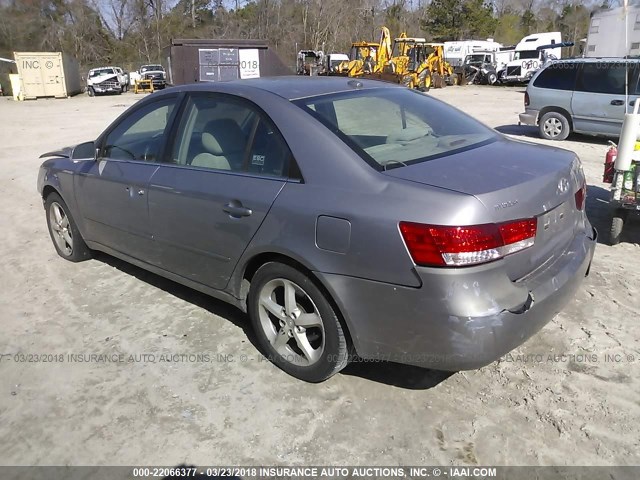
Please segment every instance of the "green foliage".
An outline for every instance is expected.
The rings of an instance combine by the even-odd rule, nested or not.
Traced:
[[[465,38],[485,38],[493,35],[497,24],[493,14],[492,6],[483,0],[433,0],[426,9],[426,17],[422,24],[422,28],[430,38],[437,41],[458,40]]]
[[[514,45],[521,40],[524,35],[524,31],[522,27],[521,19],[522,19],[521,15],[515,13],[507,12],[498,18],[494,34],[496,39],[498,39],[506,45]]]

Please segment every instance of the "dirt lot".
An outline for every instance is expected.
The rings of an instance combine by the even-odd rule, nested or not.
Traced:
[[[5,238],[0,244],[0,320],[2,324],[0,374],[0,464],[26,465],[237,464],[334,464],[635,465],[640,464],[640,232],[630,228],[625,242],[613,248],[604,244],[608,227],[608,187],[599,181],[607,141],[575,136],[559,145],[581,155],[589,183],[588,211],[601,236],[589,277],[569,307],[513,355],[480,370],[450,375],[391,364],[355,364],[322,385],[309,385],[289,377],[259,357],[243,314],[224,304],[104,255],[84,263],[70,264],[57,256],[49,238],[36,182],[40,153],[92,138],[138,97],[131,93],[113,97],[48,100],[20,103],[0,99],[0,228]],[[430,94],[463,109],[485,123],[519,139],[542,143],[533,127],[517,127],[517,115],[522,109],[522,88],[448,87]],[[211,362],[159,360],[160,354],[168,355],[209,353]],[[115,363],[86,358],[91,354],[121,354],[134,360]],[[67,354],[81,355],[85,362],[73,361]]]

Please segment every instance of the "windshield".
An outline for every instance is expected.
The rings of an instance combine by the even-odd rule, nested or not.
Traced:
[[[465,63],[470,64],[474,64],[483,63],[485,60],[485,55],[477,54],[475,55],[468,55],[465,60]]]
[[[536,50],[525,50],[523,51],[519,51],[515,52],[514,60],[531,59],[537,59],[539,56],[539,52]]]
[[[111,74],[115,74],[115,71],[111,68],[101,68],[103,69],[99,69],[91,70],[89,73],[89,78],[92,78],[100,75]]]
[[[421,93],[403,88],[377,88],[301,99],[294,102],[323,123],[345,142],[369,164],[380,171],[441,157],[480,146],[495,140],[497,136],[493,131],[465,114],[442,102]]]
[[[141,68],[141,72],[154,71],[162,71],[164,70],[162,66],[160,65],[146,65],[148,66],[144,66]]]

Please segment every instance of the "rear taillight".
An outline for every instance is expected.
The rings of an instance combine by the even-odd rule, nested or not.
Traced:
[[[430,225],[400,221],[399,228],[408,250],[413,260],[417,265],[428,266],[463,266],[484,263],[495,260],[529,247],[534,244],[538,221],[534,218],[498,224],[487,224],[455,227],[451,226]]]
[[[525,92],[524,97],[524,106],[526,107],[530,105],[530,100],[528,92]]]
[[[582,186],[575,194],[575,198],[576,208],[579,210],[583,210],[585,205],[586,193],[586,185],[584,182]]]

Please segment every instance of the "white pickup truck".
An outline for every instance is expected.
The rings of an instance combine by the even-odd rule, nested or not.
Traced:
[[[128,90],[129,82],[128,75],[119,67],[114,67],[110,66],[95,68],[90,70],[87,77],[87,91],[90,97],[101,93],[115,93],[119,94]]]

